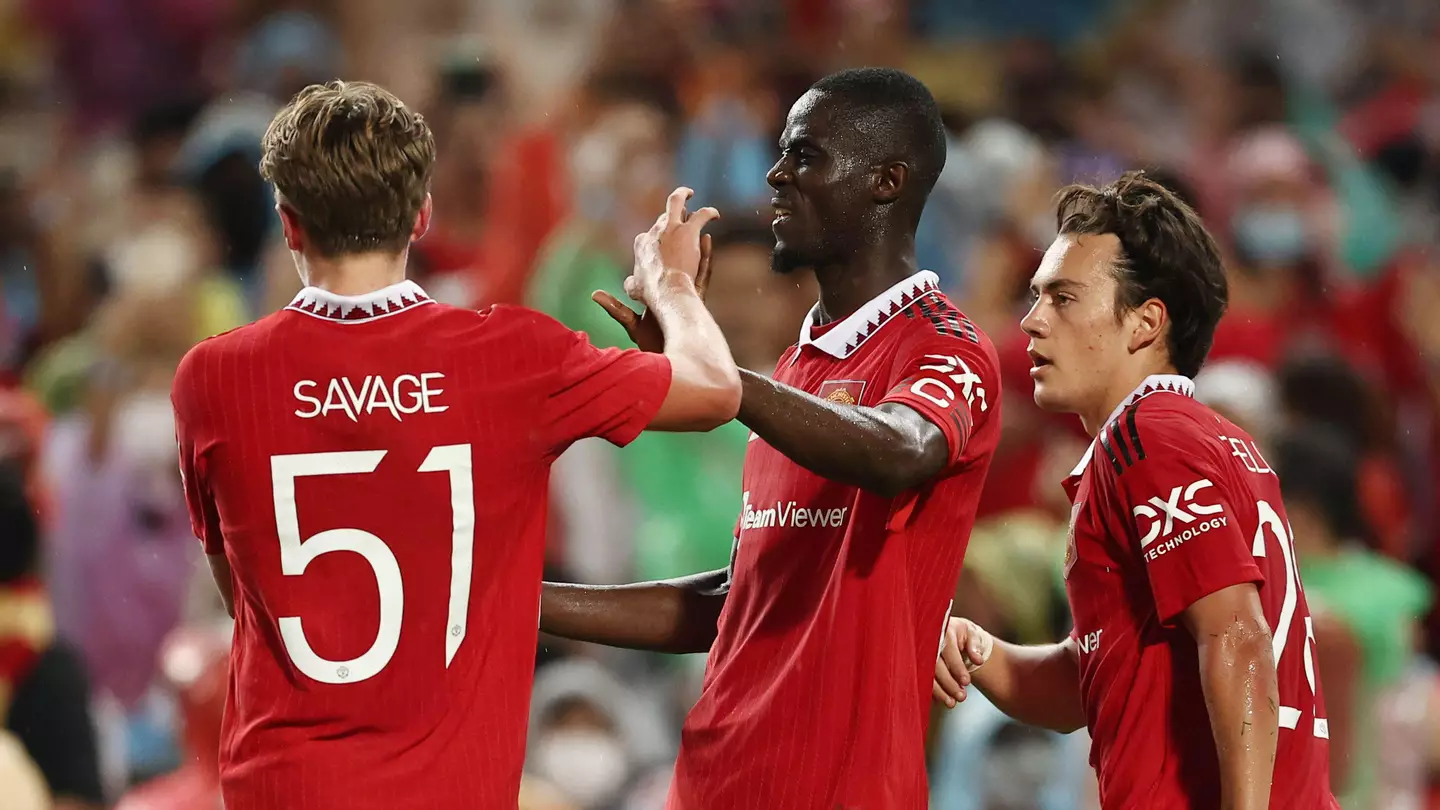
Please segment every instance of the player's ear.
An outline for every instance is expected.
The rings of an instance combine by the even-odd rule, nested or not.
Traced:
[[[277,202],[276,209],[281,221],[283,234],[288,250],[298,252],[303,250],[303,232],[297,214],[287,205],[283,202]]]
[[[1133,353],[1162,341],[1164,330],[1168,322],[1168,312],[1163,302],[1155,298],[1151,298],[1132,311],[1127,319],[1130,323],[1131,332],[1128,349]]]
[[[877,203],[891,203],[898,199],[908,179],[909,167],[902,162],[893,162],[880,167],[875,176],[873,188],[873,196]]]
[[[411,242],[418,241],[426,235],[430,226],[433,209],[433,203],[431,195],[428,192],[417,215],[411,236]]]

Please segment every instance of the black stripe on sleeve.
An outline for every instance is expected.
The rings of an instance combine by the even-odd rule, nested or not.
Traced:
[[[942,316],[927,298],[921,297],[916,303],[923,315],[927,318],[938,333],[945,336],[958,337],[958,334],[950,330]]]
[[[1137,461],[1144,460],[1146,456],[1138,431],[1136,421],[1136,414],[1138,410],[1138,403],[1128,410],[1125,416],[1126,427],[1130,442],[1134,449]]]
[[[1124,469],[1112,448],[1110,442],[1108,432],[1102,430],[1099,435],[1100,444],[1108,457],[1117,475],[1123,473]]]
[[[1122,435],[1119,419],[1109,428],[1115,449],[1118,449],[1126,468],[1133,464],[1130,452],[1126,444]]]

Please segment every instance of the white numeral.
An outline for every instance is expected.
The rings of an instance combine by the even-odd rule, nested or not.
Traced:
[[[319,682],[333,684],[360,682],[375,676],[388,664],[398,645],[404,608],[404,591],[401,573],[394,554],[381,538],[363,530],[351,528],[332,529],[301,540],[295,493],[297,478],[374,473],[387,451],[362,451],[274,456],[271,460],[273,493],[283,575],[302,576],[311,561],[327,553],[343,551],[358,553],[371,567],[376,580],[380,616],[378,632],[369,649],[357,658],[344,661],[326,660],[313,651],[304,633],[300,616],[279,617],[279,628],[285,649],[300,672]],[[449,472],[453,517],[452,558],[446,645],[447,669],[464,638],[466,630],[475,527],[471,446],[466,444],[433,448],[418,472]]]
[[[1301,587],[1294,560],[1293,532],[1269,503],[1262,500],[1256,503],[1259,520],[1252,548],[1253,557],[1267,557],[1265,540],[1267,527],[1280,546],[1285,576],[1283,601],[1276,627],[1272,629],[1273,656],[1277,672],[1288,640]],[[1313,660],[1313,648],[1315,641],[1312,619],[1308,615],[1305,619],[1305,633],[1303,655],[1304,670],[1312,701],[1315,694],[1315,672]],[[1300,708],[1281,705],[1279,709],[1279,726],[1296,730],[1301,714]],[[1314,736],[1328,739],[1328,721],[1320,717],[1312,702],[1312,713],[1315,717],[1313,730]]]

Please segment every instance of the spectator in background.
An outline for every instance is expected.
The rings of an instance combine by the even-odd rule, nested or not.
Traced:
[[[1300,574],[1316,617],[1314,629],[1319,674],[1329,711],[1332,783],[1343,806],[1361,808],[1417,805],[1376,803],[1385,761],[1401,754],[1389,747],[1408,736],[1390,734],[1378,707],[1403,683],[1416,657],[1420,624],[1432,602],[1432,588],[1418,573],[1363,547],[1367,530],[1357,497],[1357,457],[1343,435],[1316,425],[1301,425],[1275,443],[1269,457],[1280,480],[1294,539]],[[1414,775],[1395,774],[1392,768],[1386,775],[1391,780],[1414,783]],[[1400,800],[1391,790],[1390,801]]]
[[[1318,183],[1313,164],[1300,142],[1281,128],[1269,127],[1246,134],[1232,147],[1226,170],[1232,185],[1229,211],[1230,234],[1236,260],[1230,275],[1232,306],[1217,330],[1211,359],[1242,358],[1275,369],[1292,350],[1321,350],[1332,345],[1337,322],[1335,267],[1333,263],[1334,213],[1328,192]]]
[[[161,651],[161,661],[166,685],[178,695],[182,745],[182,764],[178,770],[153,780],[125,795],[115,810],[212,810],[222,804],[219,780],[219,755],[221,743],[221,722],[226,700],[229,655],[232,630],[228,620],[220,624],[182,627],[168,637]]]
[[[1345,440],[1355,455],[1357,496],[1366,533],[1363,538],[1383,553],[1403,562],[1410,561],[1408,544],[1413,525],[1411,503],[1407,496],[1392,437],[1369,381],[1343,360],[1329,355],[1301,355],[1287,362],[1278,375],[1280,405],[1286,422],[1293,426],[1313,426],[1335,431]]]
[[[148,733],[152,718],[165,707],[155,686],[161,642],[179,620],[192,579],[201,575],[200,553],[187,516],[175,460],[177,450],[169,394],[174,371],[185,350],[194,342],[192,292],[178,275],[175,287],[156,290],[123,287],[100,315],[95,338],[97,353],[82,408],[55,421],[45,456],[45,470],[53,488],[56,518],[47,548],[47,573],[61,635],[77,645],[84,655],[103,713],[108,751],[133,758],[139,768],[162,767],[173,753],[165,736]]]
[[[1251,435],[1263,450],[1268,449],[1281,420],[1277,411],[1279,403],[1276,381],[1270,371],[1259,365],[1245,361],[1223,361],[1216,363],[1208,363],[1195,378],[1195,395],[1198,400],[1215,410]]]
[[[95,732],[89,710],[90,693],[84,666],[77,655],[55,635],[49,599],[37,576],[41,551],[39,527],[25,493],[24,483],[14,469],[0,467],[0,718],[41,772],[55,801],[54,810],[97,810],[105,801],[100,778]],[[10,785],[0,779],[0,796]]]
[[[23,4],[52,42],[57,74],[74,109],[79,113],[75,122],[88,132],[95,132],[125,121],[151,103],[200,89],[204,57],[221,34],[230,3],[213,0],[27,0]]]
[[[481,306],[522,303],[537,254],[564,213],[561,145],[552,127],[517,123],[501,72],[488,54],[460,50],[441,69],[441,88],[432,117],[439,150],[432,192],[437,210],[445,212],[411,251],[418,276],[439,299],[456,305]]]
[[[528,283],[527,304],[590,336],[591,342],[601,347],[630,346],[625,331],[588,298],[597,289],[623,296],[622,281],[629,273],[634,238],[654,221],[653,200],[672,186],[673,144],[670,122],[661,105],[613,80],[603,78],[590,86],[591,121],[574,139],[568,162],[573,190],[572,213],[541,250],[539,263]],[[626,488],[617,470],[631,458],[635,444],[621,454],[605,442],[581,441],[562,457],[552,472],[565,566],[582,582],[621,582],[630,579],[634,555],[633,491]],[[694,434],[702,444],[713,434]]]
[[[762,59],[758,58],[753,47],[723,33],[711,41],[695,62],[695,70],[683,93],[686,116],[678,147],[678,174],[696,191],[696,198],[725,212],[749,214],[767,205],[773,193],[765,178],[773,159],[780,109],[773,90],[768,86]]]
[[[532,697],[527,773],[557,787],[580,810],[622,810],[631,791],[641,786],[652,770],[667,770],[677,744],[657,706],[623,684],[602,667],[588,660],[556,662],[537,672]]]

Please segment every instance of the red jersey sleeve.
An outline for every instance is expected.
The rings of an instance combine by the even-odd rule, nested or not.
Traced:
[[[207,555],[222,554],[224,550],[219,516],[208,478],[209,469],[208,444],[203,424],[206,414],[200,390],[205,368],[203,344],[191,351],[177,370],[172,389],[172,398],[179,451],[180,473],[193,533],[201,542]]]
[[[913,409],[940,428],[946,438],[949,450],[949,467],[959,462],[970,439],[989,417],[994,407],[990,397],[999,395],[998,363],[992,349],[982,341],[977,331],[974,338],[963,336],[934,335],[915,342],[897,357],[897,378],[902,380],[890,390],[881,403],[899,403]]]
[[[1230,480],[1210,438],[1194,423],[1162,414],[1145,420],[1142,409],[1134,421],[1119,418],[1101,438],[1114,443],[1109,434],[1120,431],[1125,450],[1139,457],[1118,476],[1118,493],[1124,514],[1118,517],[1132,527],[1130,535],[1146,569],[1158,615],[1162,624],[1173,625],[1186,608],[1205,596],[1231,586],[1264,580],[1239,523],[1236,493],[1227,491]]]
[[[557,455],[575,441],[590,437],[602,437],[621,447],[634,440],[654,418],[668,393],[671,380],[671,364],[664,355],[619,348],[599,349],[590,344],[586,334],[572,331],[552,319],[539,315],[544,340],[556,346],[555,359],[541,415],[549,445]]]

